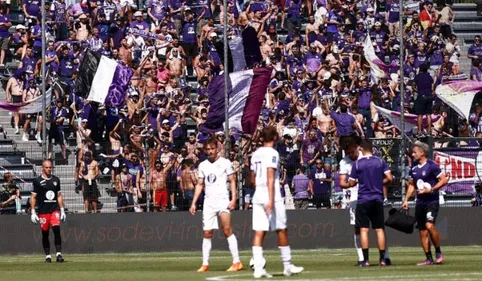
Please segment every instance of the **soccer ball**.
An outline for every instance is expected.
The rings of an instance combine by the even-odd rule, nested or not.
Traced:
[[[254,258],[251,258],[249,264],[250,267],[253,271],[254,269]],[[266,265],[266,261],[265,258],[262,258],[262,261],[261,261],[263,269],[265,269]]]

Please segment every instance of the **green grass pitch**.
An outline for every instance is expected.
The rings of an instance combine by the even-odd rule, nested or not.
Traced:
[[[109,281],[138,280],[147,281],[154,280],[158,281],[169,280],[181,281],[190,280],[220,281],[227,280],[252,280],[252,272],[249,266],[250,252],[246,251],[241,252],[241,259],[247,269],[239,272],[230,273],[224,272],[231,264],[231,255],[227,252],[212,252],[210,262],[210,272],[197,274],[196,269],[201,265],[201,252],[185,252],[150,254],[95,254],[71,255],[64,253],[65,263],[59,265],[54,261],[50,264],[44,264],[44,255],[12,256],[0,256],[0,280],[31,281],[81,281],[90,280]],[[480,268],[482,264],[482,246],[474,246],[470,247],[442,247],[445,258],[445,264],[421,267],[414,265],[424,259],[422,248],[390,248],[390,254],[394,266],[382,268],[375,266],[368,268],[355,268],[356,254],[352,249],[331,250],[327,249],[309,250],[294,250],[292,260],[294,264],[305,267],[305,272],[299,275],[288,277],[281,276],[282,270],[282,265],[278,251],[265,251],[265,256],[267,260],[267,271],[275,276],[273,280],[346,280],[404,280],[482,280],[482,272]],[[378,259],[378,251],[371,249],[370,255],[373,265]]]

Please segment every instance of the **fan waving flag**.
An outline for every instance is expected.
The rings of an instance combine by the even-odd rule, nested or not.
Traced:
[[[380,59],[376,54],[370,36],[366,36],[364,44],[364,55],[366,59],[370,66],[370,70],[371,78],[372,82],[377,83],[379,79],[388,78],[388,72],[390,68],[396,66],[397,62],[392,62],[392,65],[387,65],[383,62]]]
[[[108,104],[116,106],[123,104],[125,101],[127,88],[133,75],[133,70],[116,62],[116,61],[92,51],[87,51],[81,64],[79,70],[79,74],[76,83],[76,94],[82,97],[87,97],[87,100],[97,102],[101,104]]]
[[[38,96],[33,99],[26,102],[16,103],[11,104],[11,103],[4,102],[0,101],[0,108],[8,111],[21,113],[28,114],[37,113],[42,111],[43,100],[42,97],[44,96]],[[46,91],[46,102],[47,106],[50,104],[51,100],[51,89],[50,89]]]
[[[231,73],[230,72],[228,83],[228,95],[229,103],[228,107],[229,125],[230,128],[236,128],[245,133],[249,134],[253,134],[256,129],[263,102],[272,72],[272,68],[259,68]],[[200,131],[204,133],[216,132],[223,130],[223,124],[225,121],[225,111],[224,76],[220,75],[213,78],[208,87],[208,95],[210,104],[210,108],[206,122],[200,126]]]
[[[399,129],[401,128],[402,121],[401,117],[401,113],[397,111],[391,111],[387,109],[378,106],[374,106],[377,112],[389,120],[391,124],[395,126]],[[411,132],[414,127],[417,127],[417,115],[413,114],[405,113],[404,117],[406,133]],[[440,115],[431,114],[431,120],[432,124],[440,119]],[[422,120],[422,124],[423,128],[427,128],[428,126],[427,120],[425,114]]]

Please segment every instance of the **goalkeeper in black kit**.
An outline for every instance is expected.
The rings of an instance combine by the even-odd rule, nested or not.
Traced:
[[[58,177],[52,175],[52,162],[49,160],[44,160],[42,164],[42,175],[33,181],[33,190],[31,198],[31,219],[34,224],[40,223],[42,234],[42,243],[46,256],[45,263],[51,263],[52,259],[50,253],[49,231],[51,226],[54,234],[54,240],[56,251],[56,262],[63,262],[64,260],[61,254],[61,246],[60,221],[65,222],[66,220],[66,215],[64,209],[63,197],[60,191],[60,181]]]

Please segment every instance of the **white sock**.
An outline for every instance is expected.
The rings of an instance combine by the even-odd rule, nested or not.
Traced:
[[[263,248],[259,246],[253,246],[252,248],[254,263],[254,268],[255,270],[259,270],[262,269],[262,262],[261,262],[263,258]]]
[[[56,255],[57,256],[61,255],[61,252],[57,252]]]
[[[280,249],[281,253],[281,257],[283,264],[284,268],[286,269],[290,268],[291,264],[291,251],[290,246],[279,246],[278,248]]]
[[[360,235],[355,234],[354,237],[354,241],[355,247],[357,251],[358,257],[358,261],[363,261],[364,259],[362,248],[361,249]]]
[[[203,260],[202,265],[209,265],[209,259],[210,253],[212,246],[212,242],[210,238],[203,238],[202,249]]]
[[[232,255],[233,261],[233,265],[234,263],[238,263],[240,262],[238,248],[238,244],[236,236],[233,234],[227,238],[229,249]]]
[[[46,255],[46,258],[51,258],[51,255]]]

